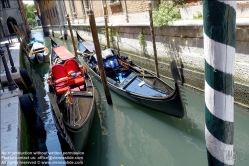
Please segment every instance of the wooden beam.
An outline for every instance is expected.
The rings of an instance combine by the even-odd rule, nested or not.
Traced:
[[[152,40],[153,46],[154,56],[155,70],[157,77],[160,77],[159,72],[158,66],[157,53],[156,46],[155,37],[153,24],[152,9],[151,3],[148,3],[149,18],[150,20],[150,28]]]
[[[103,61],[102,59],[100,46],[98,36],[94,14],[92,10],[90,10],[88,15],[89,17],[89,21],[92,34],[94,44],[95,48],[95,50],[97,58],[99,71],[101,79],[105,93],[107,101],[108,104],[112,104],[112,100],[110,92],[108,87],[108,83],[107,83],[105,71],[103,65]]]

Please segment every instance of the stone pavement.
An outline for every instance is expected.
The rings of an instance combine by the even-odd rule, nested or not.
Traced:
[[[1,106],[0,113],[0,125],[1,133],[0,137],[1,159],[1,165],[18,165],[17,152],[21,151],[20,150],[21,124],[21,120],[20,118],[21,114],[19,101],[19,97],[23,94],[18,88],[15,90],[9,92],[8,87],[1,88],[0,95],[0,102]],[[8,41],[7,38],[0,39],[0,47],[4,48],[5,53],[5,57],[13,80],[20,79],[19,66],[20,68],[20,45],[16,37],[12,39],[12,43],[10,46],[10,50],[14,63],[15,68],[16,66],[17,72],[15,73],[11,73],[11,66],[9,61],[9,57],[5,45]],[[1,82],[7,82],[6,74],[4,68],[1,58]]]

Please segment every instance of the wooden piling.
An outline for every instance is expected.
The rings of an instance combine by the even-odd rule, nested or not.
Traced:
[[[157,53],[155,39],[155,37],[153,23],[152,11],[152,7],[151,3],[148,3],[149,18],[150,20],[150,28],[152,40],[153,45],[154,57],[155,66],[155,70],[157,77],[160,77],[159,72],[158,66]]]
[[[51,23],[51,13],[49,9],[48,10],[48,5],[49,1],[47,1],[46,4],[46,6],[49,18],[49,22],[52,30],[52,35],[54,38],[54,33],[52,24]]]
[[[103,63],[102,59],[100,46],[98,37],[98,33],[97,32],[95,20],[93,11],[91,10],[90,10],[88,15],[89,17],[89,21],[92,34],[94,44],[95,48],[95,52],[97,57],[98,66],[101,79],[105,93],[107,101],[108,104],[112,104],[112,100],[110,92],[108,86],[106,78],[105,69],[104,71]]]
[[[75,56],[77,55],[77,50],[75,44],[73,33],[70,20],[69,15],[68,13],[67,15],[67,19],[70,32],[73,46],[74,50]]]
[[[110,48],[109,38],[108,25],[107,18],[108,20],[107,7],[105,3],[104,5],[104,12],[105,26],[106,34],[107,48]]]
[[[227,165],[231,166],[234,165],[235,154],[233,146],[234,138],[234,76],[235,54],[236,24],[236,1],[217,1],[205,0],[203,1],[204,41],[205,69],[205,120],[206,124],[205,129],[205,136],[207,153],[208,165],[213,166]]]

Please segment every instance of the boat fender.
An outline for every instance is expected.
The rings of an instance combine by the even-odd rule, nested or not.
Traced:
[[[42,135],[46,134],[46,130],[44,128],[44,124],[43,122],[38,115],[33,102],[29,95],[27,94],[25,94],[21,96],[20,95],[19,100],[22,112],[24,113],[25,118],[27,122],[32,128],[36,134],[40,135],[44,136]]]
[[[29,95],[27,94],[25,94],[21,96],[20,95],[19,100],[20,104],[22,112],[23,112],[26,119],[28,123],[34,124],[35,121],[37,117],[37,114],[34,108],[34,104]]]
[[[20,74],[22,78],[23,82],[27,88],[27,90],[28,90],[33,93],[35,93],[35,87],[34,89],[33,84],[26,70],[27,69],[21,68],[20,70]]]

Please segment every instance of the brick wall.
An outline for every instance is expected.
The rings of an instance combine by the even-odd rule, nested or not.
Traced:
[[[92,1],[93,9],[95,17],[103,17],[104,13],[102,1],[94,0],[96,1]]]
[[[128,13],[132,13],[143,12],[147,11],[149,1],[150,2],[151,2],[150,0],[144,1],[141,0],[137,1],[132,1],[128,0],[126,1]]]

